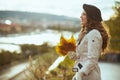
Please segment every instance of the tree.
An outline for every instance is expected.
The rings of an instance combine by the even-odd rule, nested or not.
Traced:
[[[116,1],[115,3],[115,7],[114,5],[113,9],[115,12],[115,14],[107,21],[104,22],[109,26],[109,28],[111,37],[110,44],[111,49],[115,50],[120,51],[120,2],[118,1]]]

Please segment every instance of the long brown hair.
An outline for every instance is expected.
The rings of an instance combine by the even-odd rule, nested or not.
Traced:
[[[100,33],[102,37],[103,41],[102,46],[102,51],[104,52],[107,47],[109,43],[110,37],[109,32],[107,32],[107,31],[104,27],[102,23],[99,21],[91,20],[91,19],[87,17],[88,20],[86,26],[82,26],[79,39],[81,41],[85,34],[86,34],[93,29],[97,29]]]

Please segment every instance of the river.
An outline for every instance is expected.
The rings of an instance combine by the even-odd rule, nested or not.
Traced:
[[[120,69],[120,63],[103,63],[103,62],[99,64],[100,66],[101,72],[102,80],[120,80],[120,73],[119,75]]]
[[[50,46],[54,46],[59,42],[61,34],[63,34],[66,38],[70,38],[70,37],[72,34],[72,32],[66,31],[59,32],[55,30],[44,30],[46,31],[42,31],[38,33],[34,32],[30,32],[32,33],[17,36],[13,36],[13,35],[6,37],[0,37],[0,49],[8,50],[12,52],[14,51],[19,52],[20,52],[20,49],[19,44],[31,44],[40,45],[46,42],[48,42]],[[76,33],[75,32],[74,37],[77,38],[78,33]],[[18,45],[15,45],[16,44]]]

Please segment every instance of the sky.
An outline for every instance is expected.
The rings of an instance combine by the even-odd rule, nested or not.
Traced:
[[[112,10],[112,6],[116,5],[115,4],[115,0],[0,0],[0,10],[5,10],[20,11],[36,12],[43,13],[48,13],[58,15],[62,15],[72,17],[79,18],[80,15],[82,11],[83,11],[82,6],[84,3],[91,4],[96,6],[101,9],[103,19],[106,20],[110,18],[110,15],[111,17],[114,13],[113,8]]]

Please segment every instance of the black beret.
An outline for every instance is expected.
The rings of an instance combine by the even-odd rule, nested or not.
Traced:
[[[87,4],[83,4],[83,8],[89,18],[90,18],[97,21],[102,21],[101,13],[100,9],[95,6]]]

